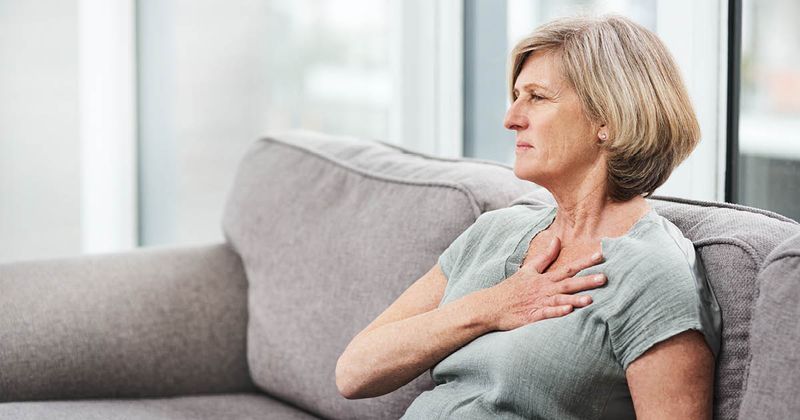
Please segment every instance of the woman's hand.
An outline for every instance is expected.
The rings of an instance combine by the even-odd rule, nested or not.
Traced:
[[[598,253],[583,261],[577,262],[557,271],[542,274],[557,258],[560,252],[560,239],[554,238],[549,245],[546,252],[524,263],[516,273],[496,285],[481,291],[486,299],[486,304],[491,306],[496,317],[492,321],[495,330],[511,330],[544,319],[563,316],[571,312],[574,307],[583,307],[591,304],[591,297],[587,295],[572,295],[572,293],[598,287],[605,283],[606,279],[603,273],[580,277],[573,277],[577,272],[602,262],[602,255]]]

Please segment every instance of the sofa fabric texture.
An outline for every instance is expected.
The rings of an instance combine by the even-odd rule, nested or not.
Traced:
[[[352,138],[301,134],[264,139],[253,146],[240,166],[222,221],[226,238],[242,257],[249,282],[248,362],[253,380],[260,389],[325,418],[399,418],[417,394],[434,386],[428,372],[393,393],[373,399],[345,400],[338,392],[335,381],[335,363],[350,340],[431,267],[450,243],[485,211],[507,206],[512,199],[539,187],[517,178],[504,166],[476,161],[460,161],[434,158],[379,143]]]
[[[19,402],[0,404],[0,419],[29,420],[55,419],[62,420],[107,420],[111,419],[140,420],[196,420],[200,419],[215,420],[225,419],[246,420],[309,420],[317,418],[285,403],[262,394],[240,394],[200,395],[169,398],[135,399],[108,399],[92,400]]]
[[[136,398],[189,394],[255,391],[249,376],[245,355],[246,309],[246,281],[239,257],[226,243],[205,246],[144,248],[129,252],[0,264],[0,401],[91,398]]]
[[[797,395],[800,388],[800,318],[800,235],[796,235],[777,247],[769,256],[763,270],[759,275],[759,295],[755,305],[751,339],[752,358],[747,385],[747,392],[743,401],[739,418],[744,419],[754,418],[787,419],[800,417],[800,400]]]

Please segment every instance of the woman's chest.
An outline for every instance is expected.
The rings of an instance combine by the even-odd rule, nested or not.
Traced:
[[[577,243],[563,244],[559,251],[556,259],[547,268],[546,272],[551,272],[567,266],[587,260],[596,252],[601,252],[601,242],[599,240]],[[549,250],[551,242],[555,235],[548,231],[542,231],[531,239],[522,262],[523,265],[533,261],[539,260],[547,254]]]

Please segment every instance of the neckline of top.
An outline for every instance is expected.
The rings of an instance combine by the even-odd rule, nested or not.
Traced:
[[[515,259],[519,259],[518,265],[525,254],[529,252],[530,243],[535,235],[546,229],[554,222],[557,212],[557,206],[546,204],[542,206],[526,204],[525,207],[530,210],[534,211],[542,207],[548,208],[548,213],[540,222],[533,225],[523,236],[518,247],[524,244],[522,251],[523,255],[517,255]],[[605,258],[609,250],[615,246],[618,242],[630,237],[634,237],[649,223],[655,221],[658,215],[652,207],[647,212],[636,221],[623,235],[615,237],[601,237],[601,252]]]
[[[601,240],[608,240],[613,241],[634,235],[645,225],[649,222],[653,222],[658,215],[652,207],[643,215],[622,235],[614,237],[601,236]],[[543,225],[545,225],[538,231],[540,232],[544,230],[554,222],[557,212],[557,206],[548,204],[544,204],[538,207],[544,207],[548,209],[548,214],[542,221],[547,223],[540,222],[531,227],[531,231]],[[531,210],[536,210],[535,205],[527,204],[523,206]]]

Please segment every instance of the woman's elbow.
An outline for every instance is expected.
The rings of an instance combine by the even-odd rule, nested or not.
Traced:
[[[343,362],[343,354],[337,361],[335,372],[336,385],[339,392],[345,399],[359,399],[358,391],[354,385],[353,376],[348,367],[346,362]]]

